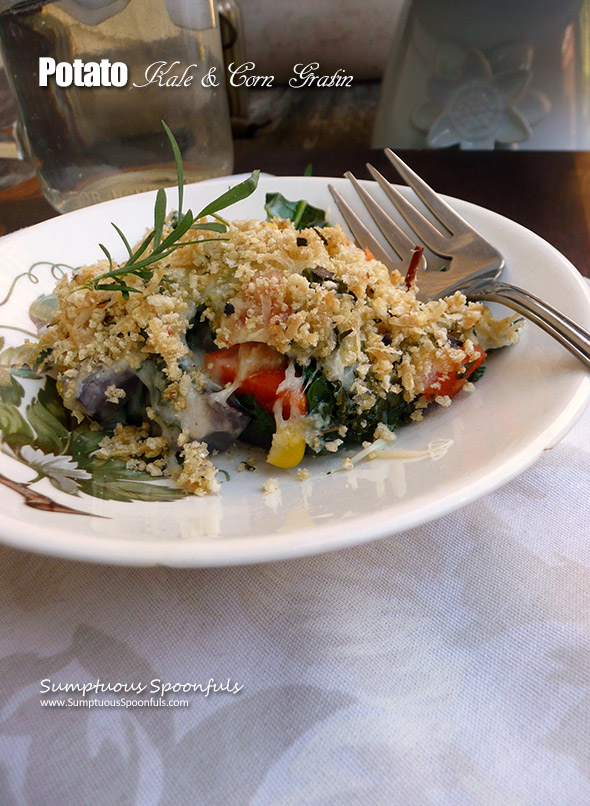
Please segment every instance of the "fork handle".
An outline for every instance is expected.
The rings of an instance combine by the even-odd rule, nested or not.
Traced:
[[[469,289],[464,292],[469,300],[478,301],[482,300],[497,302],[505,305],[520,313],[539,326],[558,341],[590,369],[590,333],[553,307],[539,298],[521,288],[502,282],[492,282],[476,290]]]

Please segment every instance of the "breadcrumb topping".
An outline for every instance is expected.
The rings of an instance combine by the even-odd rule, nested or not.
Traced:
[[[97,454],[98,458],[107,459],[127,459],[126,469],[146,472],[155,477],[163,475],[167,467],[167,460],[161,456],[167,449],[167,440],[161,436],[150,436],[149,425],[145,422],[141,427],[125,426],[119,423],[115,427],[113,435],[104,437],[99,444]]]
[[[273,478],[268,478],[263,484],[263,492],[265,496],[271,494],[280,490],[280,485],[277,479]]]
[[[108,402],[117,403],[126,397],[126,393],[124,389],[117,388],[115,385],[109,385],[105,391],[105,397]]]
[[[407,289],[403,277],[367,255],[350,241],[340,226],[298,231],[289,220],[275,219],[269,222],[254,220],[232,222],[223,238],[188,244],[156,264],[148,282],[131,275],[125,280],[142,293],[132,293],[126,301],[119,292],[99,291],[80,286],[110,269],[105,260],[81,269],[71,278],[64,277],[55,288],[58,304],[52,321],[39,338],[45,366],[54,373],[65,405],[80,418],[86,415],[79,399],[84,379],[121,361],[137,372],[148,357],[155,360],[164,380],[163,398],[179,413],[184,410],[192,393],[204,388],[204,377],[198,368],[187,366],[187,335],[197,315],[210,325],[218,349],[246,342],[264,342],[303,368],[313,360],[327,380],[344,385],[361,415],[392,392],[401,392],[405,401],[417,403],[411,419],[421,419],[421,396],[437,374],[455,372],[478,357],[477,348],[489,349],[518,341],[518,325],[510,318],[495,320],[483,303],[468,303],[461,293],[424,303],[416,299],[415,288]],[[149,437],[150,421],[158,420],[152,404],[146,410],[146,423],[140,428],[120,426],[100,443],[100,456],[126,457],[133,467],[171,474],[180,486],[198,495],[220,490],[205,443],[190,440],[186,429],[172,441],[166,435]],[[106,388],[105,397],[111,403],[121,403],[126,393],[114,383]],[[335,452],[348,432],[344,424],[326,448]],[[378,426],[377,438],[393,439],[390,429]],[[435,402],[447,406],[450,399],[439,396]],[[180,450],[180,471],[172,454]]]
[[[208,458],[208,448],[204,443],[194,441],[184,445],[182,449],[183,465],[179,473],[174,477],[178,486],[199,496],[219,493],[221,486],[216,477],[216,468]]]

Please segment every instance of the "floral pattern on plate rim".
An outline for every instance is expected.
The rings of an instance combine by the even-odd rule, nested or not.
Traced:
[[[31,480],[22,483],[0,473],[0,483],[20,494],[27,506],[45,511],[102,517],[56,502],[33,487],[44,478],[60,492],[77,497],[82,493],[99,498],[122,501],[173,501],[186,496],[186,492],[164,483],[155,482],[149,474],[127,469],[124,461],[99,459],[96,453],[102,434],[91,429],[88,423],[76,423],[63,405],[52,378],[40,375],[26,364],[30,353],[28,343],[14,347],[5,347],[5,339],[0,336],[0,452],[31,469],[35,474]],[[57,281],[71,267],[46,261],[33,264],[29,270],[16,276],[0,306],[8,303],[19,279],[26,277],[35,285],[40,281],[34,271],[42,265],[50,267],[51,273]],[[29,317],[37,328],[46,323],[53,308],[53,295],[41,295],[29,306]],[[2,325],[6,329],[14,329],[36,339],[36,334],[25,329]]]

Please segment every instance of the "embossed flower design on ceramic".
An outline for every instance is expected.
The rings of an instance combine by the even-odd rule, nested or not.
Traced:
[[[437,56],[436,72],[428,84],[429,99],[416,109],[412,116],[412,122],[418,129],[427,132],[427,145],[433,148],[446,147],[459,144],[462,149],[493,149],[496,143],[507,145],[526,141],[532,137],[532,127],[549,112],[550,102],[544,94],[529,87],[532,76],[531,68],[533,49],[525,44],[497,47],[487,58],[481,51],[474,49],[466,50],[453,45],[444,45]]]

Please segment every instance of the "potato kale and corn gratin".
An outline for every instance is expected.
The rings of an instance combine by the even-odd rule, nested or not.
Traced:
[[[267,210],[299,211],[289,217],[239,221],[206,227],[206,217],[192,227],[179,235],[179,220],[165,219],[139,257],[115,266],[111,258],[80,269],[57,285],[55,316],[39,337],[43,368],[55,377],[64,403],[80,421],[87,417],[105,432],[99,456],[125,458],[129,469],[146,470],[155,477],[171,476],[179,486],[198,495],[218,492],[220,487],[210,455],[239,441],[267,448],[267,461],[280,468],[293,468],[309,455],[388,437],[401,423],[420,419],[430,402],[444,406],[480,372],[488,350],[518,341],[518,328],[511,318],[496,321],[482,303],[468,303],[461,294],[424,303],[416,299],[414,286],[351,242],[340,226],[327,226],[317,209],[307,206],[307,216],[301,216],[301,207],[274,194],[267,197]],[[147,270],[131,271],[152,256]],[[129,267],[122,280],[121,264]]]

